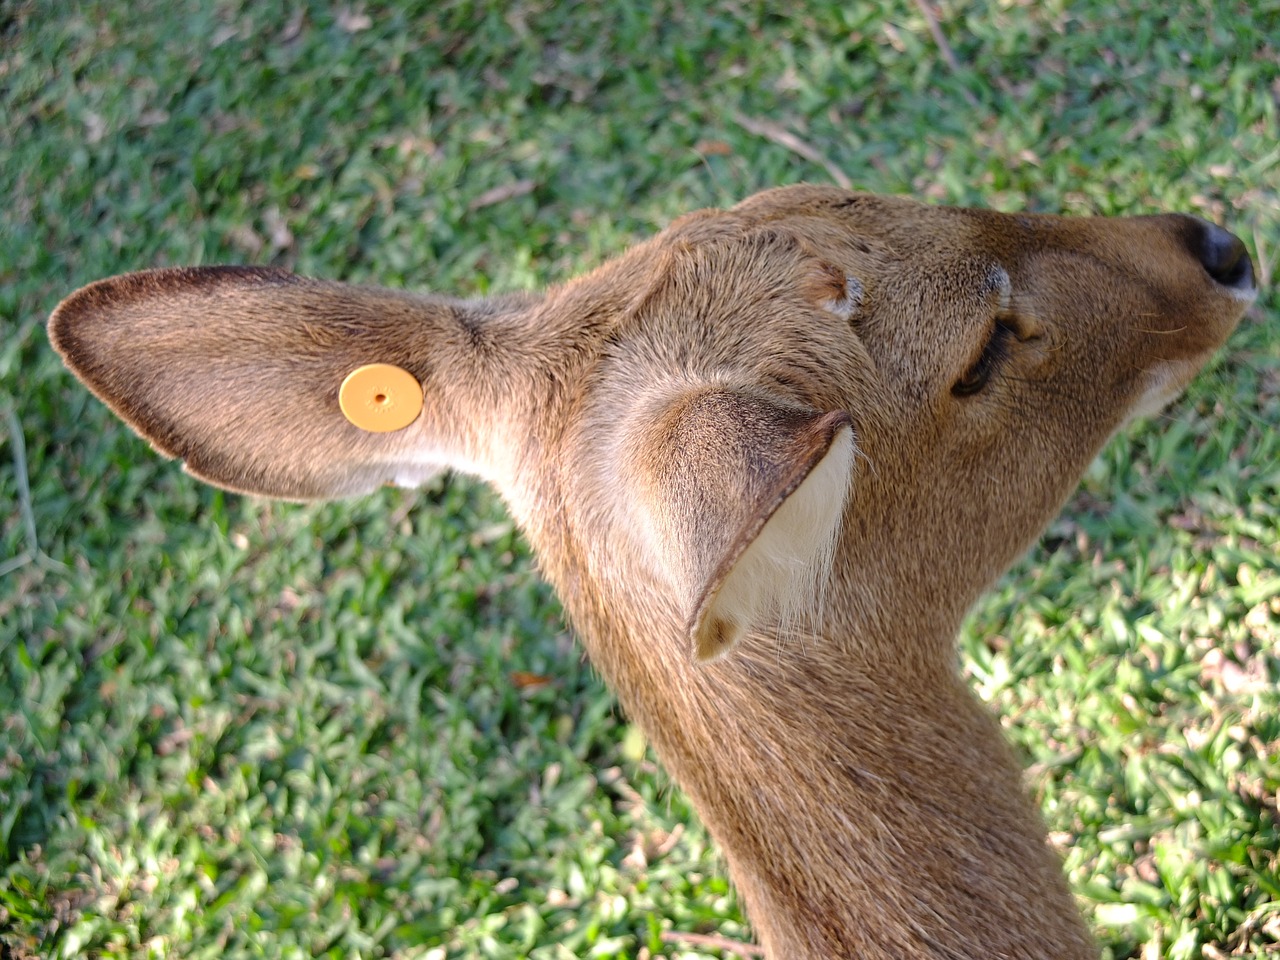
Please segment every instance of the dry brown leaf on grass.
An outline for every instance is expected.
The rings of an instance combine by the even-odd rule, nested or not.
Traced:
[[[824,168],[833,181],[843,189],[852,189],[852,182],[844,172],[829,159],[823,156],[818,150],[778,123],[748,116],[734,111],[732,118],[737,124],[750,133],[764,138],[791,151],[809,161]]]
[[[479,195],[469,203],[468,210],[474,211],[498,204],[531,193],[536,187],[534,180],[524,179],[495,187]]]

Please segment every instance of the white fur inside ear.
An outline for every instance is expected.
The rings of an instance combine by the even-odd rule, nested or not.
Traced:
[[[827,453],[792,494],[779,507],[730,571],[704,615],[703,628],[698,631],[697,654],[700,660],[712,660],[731,649],[748,630],[770,620],[779,623],[784,630],[816,619],[821,610],[848,492],[855,454],[853,430],[846,426],[837,433]]]
[[[842,319],[848,320],[860,309],[864,295],[864,289],[860,279],[848,274],[845,278],[845,291],[844,296],[826,301],[822,306],[829,312],[834,314]]]

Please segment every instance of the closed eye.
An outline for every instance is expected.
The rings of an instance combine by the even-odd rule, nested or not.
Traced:
[[[988,383],[994,373],[1009,355],[1011,345],[1018,335],[1011,316],[999,315],[995,319],[990,333],[981,353],[952,387],[951,393],[957,397],[968,397],[981,391]]]

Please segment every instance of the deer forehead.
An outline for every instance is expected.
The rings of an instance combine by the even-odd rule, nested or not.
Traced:
[[[988,307],[1004,308],[1010,295],[1010,278],[1003,262],[980,243],[957,237],[946,245],[924,244],[903,253],[892,238],[852,225],[799,216],[758,224],[730,214],[699,215],[691,225],[680,222],[658,238],[661,256],[650,256],[645,289],[612,328],[609,344],[640,343],[648,353],[665,350],[685,363],[741,366],[815,350],[866,332],[892,328],[941,348],[952,348],[965,326],[983,320]]]

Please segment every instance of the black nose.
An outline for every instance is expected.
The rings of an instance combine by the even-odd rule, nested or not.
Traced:
[[[1254,289],[1254,276],[1252,263],[1245,247],[1241,240],[1227,230],[1206,221],[1199,221],[1199,236],[1191,241],[1193,250],[1210,276],[1221,285],[1237,290],[1246,291]]]

